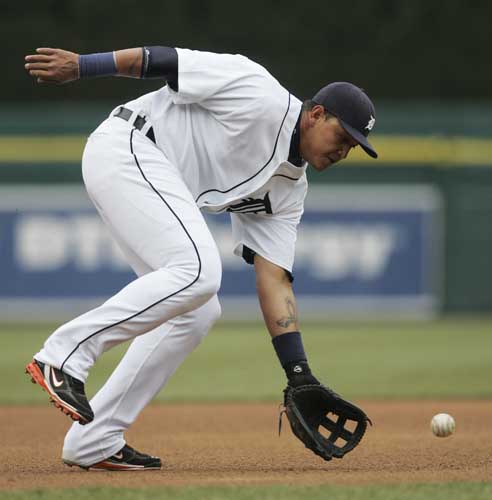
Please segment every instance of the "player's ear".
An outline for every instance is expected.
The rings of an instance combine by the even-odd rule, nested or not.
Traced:
[[[317,121],[321,119],[324,119],[325,115],[325,111],[323,106],[321,105],[316,105],[311,109],[310,114],[311,118],[313,122],[313,124]]]

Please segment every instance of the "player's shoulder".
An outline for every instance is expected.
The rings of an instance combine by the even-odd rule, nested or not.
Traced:
[[[175,48],[178,54],[179,68],[190,68],[194,70],[203,68],[207,68],[211,71],[223,71],[229,74],[240,73],[244,75],[258,75],[268,79],[276,80],[267,69],[267,68],[247,55],[236,53],[228,53],[214,52],[203,50],[199,50],[184,48]]]
[[[178,56],[179,65],[184,65],[193,64],[197,66],[205,65],[209,65],[211,68],[223,65],[225,67],[233,68],[237,66],[248,66],[259,71],[265,70],[262,66],[245,55],[236,53],[216,52],[186,48],[181,48],[177,47],[176,49]]]
[[[233,57],[237,66],[239,78],[237,83],[238,87],[242,84],[248,92],[255,96],[256,108],[259,109],[268,110],[266,119],[268,117],[277,122],[276,114],[278,113],[283,116],[290,103],[294,98],[289,92],[267,68],[258,62],[242,54],[234,54]]]

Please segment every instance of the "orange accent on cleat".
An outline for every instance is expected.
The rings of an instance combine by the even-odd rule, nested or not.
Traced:
[[[74,421],[78,422],[80,425],[84,425],[88,423],[85,419],[64,406],[58,401],[54,399],[54,397],[52,393],[49,389],[45,382],[44,376],[37,365],[34,360],[26,366],[25,373],[30,374],[32,383],[40,385],[43,390],[49,394],[50,398],[50,402],[63,413],[68,416]]]
[[[46,385],[44,381],[44,377],[39,368],[34,361],[32,362],[26,366],[26,373],[30,374],[31,376],[31,380],[40,385],[45,391],[49,393],[49,392]]]

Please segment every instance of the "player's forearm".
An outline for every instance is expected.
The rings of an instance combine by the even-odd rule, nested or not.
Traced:
[[[142,48],[135,48],[91,54],[79,54],[61,49],[47,48],[38,48],[34,54],[25,57],[25,67],[29,74],[37,79],[38,83],[50,83],[61,84],[80,79],[110,76],[118,76],[136,78],[164,78],[173,89],[177,91],[178,57],[176,49],[169,47],[153,46]]]
[[[79,71],[79,78],[89,78],[105,76],[115,76],[135,78],[142,78],[142,63],[143,61],[142,48],[130,48],[108,52],[89,54],[83,54],[78,57]]]
[[[142,54],[142,48],[133,48],[129,49],[126,49],[114,51],[114,56],[117,72],[117,76],[140,78],[142,73],[142,63],[143,59]]]
[[[285,270],[266,260],[256,254],[255,261],[257,292],[265,323],[269,332],[272,337],[285,333],[299,330],[299,324],[297,314],[296,302],[290,281]]]
[[[308,364],[299,329],[295,299],[290,280],[285,270],[256,255],[254,260],[257,279],[257,290],[265,322],[272,338],[272,343],[281,365],[285,371],[290,387],[296,387],[302,385],[319,384],[318,380],[314,377]]]

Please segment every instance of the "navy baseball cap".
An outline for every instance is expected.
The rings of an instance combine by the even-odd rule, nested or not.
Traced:
[[[348,82],[334,82],[324,87],[311,99],[315,103],[323,106],[327,112],[337,117],[345,131],[356,141],[369,156],[377,159],[378,156],[372,145],[368,142],[367,137],[375,123],[375,109],[373,104],[364,91],[358,87]]]

